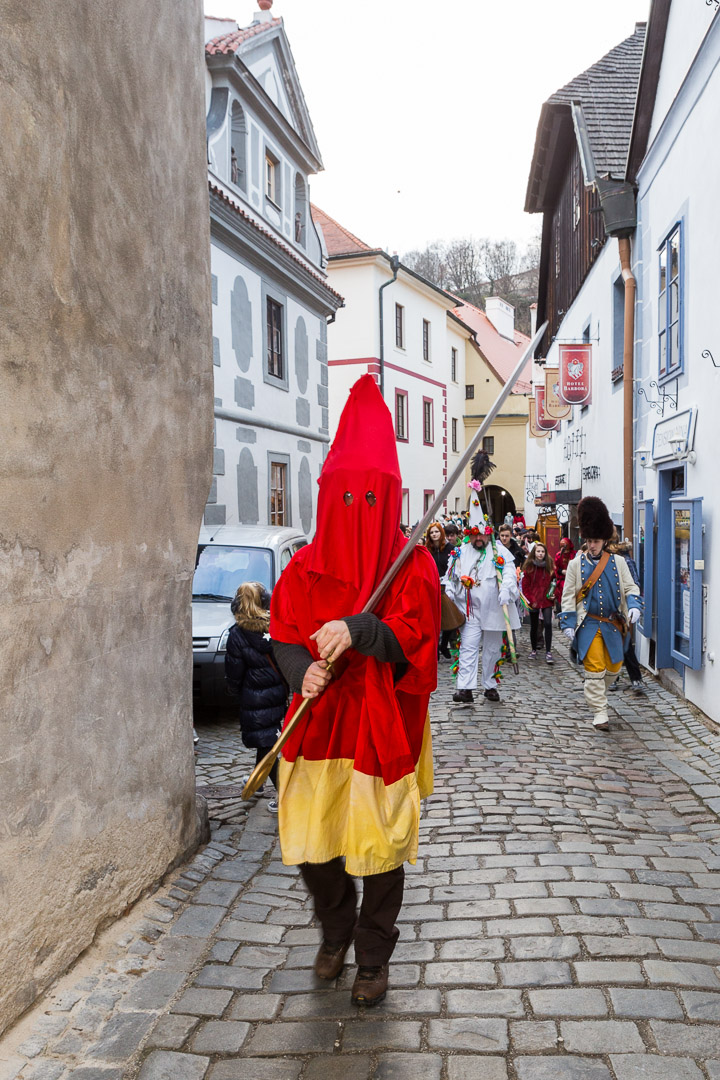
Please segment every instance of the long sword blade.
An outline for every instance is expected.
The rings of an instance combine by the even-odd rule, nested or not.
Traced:
[[[412,551],[459,478],[463,476],[466,466],[480,445],[482,439],[490,427],[516,383],[529,358],[533,356],[547,328],[547,321],[539,329],[525,350],[508,380],[501,390],[496,400],[480,425],[475,435],[458,462],[456,467],[431,506],[415,528],[408,542],[403,548],[368,601],[363,611],[370,612],[377,604],[392,580],[410,556]]]

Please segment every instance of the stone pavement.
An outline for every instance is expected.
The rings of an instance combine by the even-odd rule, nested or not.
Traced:
[[[349,1004],[350,966],[333,986],[316,981],[311,969],[319,934],[298,872],[281,864],[274,818],[262,797],[242,805],[233,789],[252,762],[231,723],[199,728],[198,784],[209,789],[214,829],[211,843],[107,935],[98,959],[69,974],[0,1045],[0,1080],[429,1080],[720,1080],[720,738],[717,727],[650,679],[646,697],[623,690],[610,698],[619,711],[608,734],[593,731],[586,717],[580,675],[568,664],[562,642],[556,666],[523,660],[519,677],[509,672],[501,688],[502,703],[455,708],[446,664],[432,706],[437,790],[424,807],[419,864],[410,870],[387,1001],[370,1011]]]

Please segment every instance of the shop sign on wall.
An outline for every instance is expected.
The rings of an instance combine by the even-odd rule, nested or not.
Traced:
[[[545,367],[545,391],[544,408],[547,416],[558,420],[567,419],[572,415],[572,406],[565,403],[559,396],[560,387],[559,382],[559,368],[551,368]]]
[[[554,431],[560,429],[560,421],[547,415],[545,409],[545,387],[535,386],[535,410],[537,427],[541,430],[546,431]]]
[[[592,388],[592,344],[560,344],[559,349],[559,395],[561,400],[567,404],[587,405],[591,402]]]

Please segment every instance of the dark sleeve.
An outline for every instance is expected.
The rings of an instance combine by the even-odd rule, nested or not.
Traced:
[[[361,613],[356,615],[346,617],[343,621],[347,624],[350,632],[353,648],[364,655],[370,656],[382,662],[407,663],[406,658],[392,630],[372,613]]]
[[[227,692],[231,697],[239,697],[241,692],[245,673],[245,665],[237,634],[234,627],[228,637],[225,659],[225,676]]]
[[[272,639],[272,645],[274,657],[282,674],[289,686],[291,691],[300,693],[304,676],[308,668],[313,662],[313,657],[305,646],[298,644],[289,644]]]

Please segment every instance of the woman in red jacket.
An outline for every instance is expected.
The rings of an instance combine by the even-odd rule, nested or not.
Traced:
[[[576,553],[572,541],[567,537],[560,540],[560,549],[557,553],[554,561],[556,581],[555,600],[556,611],[560,611],[567,567],[574,557]]]
[[[538,541],[523,566],[522,575],[521,590],[529,606],[531,651],[529,655],[529,659],[536,659],[537,651],[539,622],[541,617],[543,621],[547,664],[553,664],[554,660],[551,649],[552,641],[552,613],[554,601],[552,588],[555,578],[552,562],[544,545]]]

